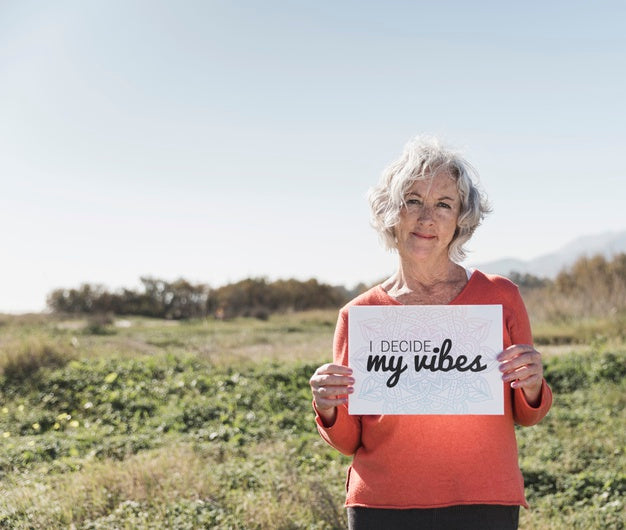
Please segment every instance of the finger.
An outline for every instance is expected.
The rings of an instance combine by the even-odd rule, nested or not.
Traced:
[[[314,390],[314,395],[326,398],[330,398],[351,393],[354,391],[353,387],[335,386],[330,386],[326,387],[320,387]]]
[[[528,365],[542,366],[541,357],[540,353],[534,350],[526,352],[508,361],[502,362],[499,367],[500,371],[504,373],[510,373]]]
[[[513,371],[505,373],[501,376],[503,381],[508,382],[518,380],[523,380],[529,377],[536,375],[541,375],[542,373],[541,367],[533,364],[528,364],[530,365],[525,365]]]
[[[353,385],[355,381],[352,377],[348,376],[328,375],[314,375],[309,382],[313,391],[323,387],[334,387],[344,391]]]
[[[319,398],[315,400],[315,404],[318,410],[322,411],[331,409],[344,404],[347,404],[348,398],[344,396],[339,398],[330,399],[326,398]]]
[[[521,379],[517,379],[511,382],[511,387],[516,388],[537,389],[541,387],[542,383],[542,377],[538,374],[534,374],[526,378]]]
[[[348,402],[348,395],[352,393],[355,389],[351,388],[340,390],[336,387],[323,387],[313,392],[313,393],[316,404],[317,407],[327,409],[343,404]]]
[[[350,367],[342,365],[329,363],[321,366],[317,369],[315,373],[320,375],[323,374],[330,374],[351,375],[353,370]]]
[[[502,362],[507,362],[524,353],[529,351],[533,351],[534,349],[532,345],[522,344],[516,344],[511,346],[510,346],[501,352],[496,358],[497,361]]]
[[[328,375],[320,375],[315,377],[315,382],[320,386],[343,386],[343,387],[352,385],[356,381],[351,376],[347,376],[330,374]]]

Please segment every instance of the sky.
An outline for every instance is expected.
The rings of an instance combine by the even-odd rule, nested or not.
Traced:
[[[96,282],[112,289],[138,286],[141,275],[171,280],[181,277],[216,287],[248,277],[310,279],[349,286],[382,279],[394,272],[397,256],[384,250],[369,222],[366,193],[413,135],[432,133],[463,152],[479,172],[493,210],[470,242],[468,264],[508,257],[528,259],[547,253],[581,236],[626,229],[626,170],[621,157],[626,141],[626,2],[548,1],[539,2],[362,0],[299,2],[117,0],[69,1],[0,0],[0,312],[42,311],[52,289]]]

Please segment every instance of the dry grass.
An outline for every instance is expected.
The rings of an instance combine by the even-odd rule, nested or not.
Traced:
[[[32,376],[41,368],[50,368],[62,366],[76,357],[76,353],[69,344],[40,335],[35,335],[23,340],[14,340],[5,342],[0,345],[0,374],[12,379],[22,381]]]
[[[31,513],[30,519],[35,528],[51,528],[72,523],[77,524],[109,513],[125,499],[158,506],[169,499],[184,498],[209,500],[220,488],[212,479],[212,474],[208,472],[206,462],[188,446],[183,445],[143,452],[122,461],[88,461],[81,470],[65,474],[48,476],[46,480],[39,482],[42,474],[36,471],[32,474],[39,479],[35,488],[29,476],[22,476],[17,484],[2,484],[2,499],[11,499],[11,506],[0,500],[0,505],[6,513]]]
[[[144,527],[167,527],[168,509],[181,500],[195,502],[223,510],[231,515],[245,528],[285,528],[293,526],[294,521],[316,520],[325,523],[323,527],[345,527],[343,511],[336,501],[336,492],[330,492],[319,478],[298,475],[288,457],[288,452],[283,442],[278,441],[253,447],[254,455],[221,454],[219,450],[206,446],[200,449],[188,444],[174,445],[133,455],[123,461],[93,461],[85,463],[80,470],[60,475],[50,475],[41,480],[42,473],[36,470],[30,475],[22,475],[17,483],[3,483],[0,487],[0,511],[6,514],[28,514],[28,528],[72,528],[81,527],[115,512],[120,507],[134,502],[150,513],[150,524],[144,521]],[[258,482],[258,474],[246,473],[263,461],[265,482]],[[241,484],[249,475],[249,483],[242,493]]]

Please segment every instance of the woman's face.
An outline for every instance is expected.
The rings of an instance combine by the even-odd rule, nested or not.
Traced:
[[[399,221],[395,228],[398,251],[401,258],[415,261],[448,258],[448,247],[455,234],[461,203],[455,180],[448,171],[442,170],[431,177],[413,184],[405,197],[406,206],[401,209]]]

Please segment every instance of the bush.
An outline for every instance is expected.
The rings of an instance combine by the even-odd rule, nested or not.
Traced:
[[[61,347],[59,344],[37,339],[30,339],[22,343],[15,345],[6,345],[0,352],[0,371],[7,381],[22,382],[32,377],[42,368],[56,368],[64,366],[71,360],[75,358],[75,353],[67,348]]]
[[[597,375],[599,379],[610,381],[616,383],[626,378],[626,361],[625,357],[614,353],[606,353],[602,358],[599,363],[598,371]]]
[[[542,286],[535,282],[529,287],[524,288],[522,283],[522,291],[530,313],[535,320],[556,323],[572,323],[584,319],[603,319],[609,322],[618,322],[617,326],[611,327],[611,331],[622,338],[624,331],[623,321],[626,314],[626,252],[614,256],[610,262],[602,256],[582,257],[569,268],[560,272],[553,282],[547,282]],[[519,281],[524,279],[518,274],[510,275]]]
[[[543,470],[523,470],[523,474],[525,486],[528,490],[528,496],[531,498],[556,493],[557,489],[557,477],[547,471],[542,469]]]
[[[110,327],[114,322],[112,314],[97,313],[99,314],[94,314],[89,317],[85,331],[86,334],[95,335],[108,335],[113,334],[116,332],[110,329]]]
[[[583,388],[587,388],[593,383],[604,381],[617,383],[626,377],[626,354],[608,352],[600,355],[594,354],[571,354],[567,356],[562,356],[549,358],[544,364],[544,374],[547,381],[555,393],[567,393]]]

